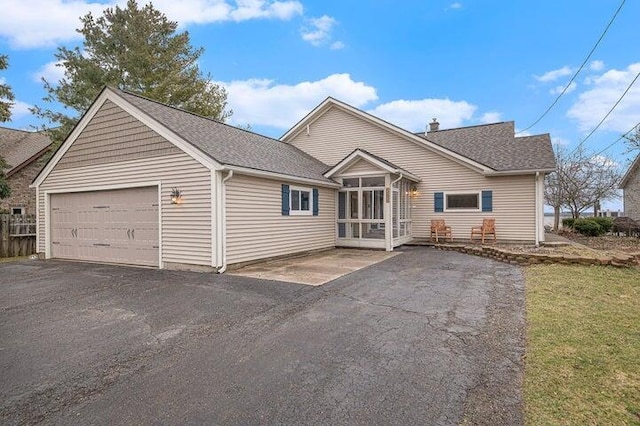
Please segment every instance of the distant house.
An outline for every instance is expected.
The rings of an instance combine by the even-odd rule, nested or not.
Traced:
[[[43,132],[31,132],[0,127],[0,153],[10,167],[5,171],[11,191],[11,197],[0,200],[0,211],[7,211],[12,214],[36,214],[36,191],[28,186],[37,175],[43,165],[43,159],[51,144],[50,140]]]
[[[623,204],[625,215],[637,221],[640,221],[640,153],[635,159],[625,174],[621,182],[620,187],[623,191]]]
[[[480,225],[484,217],[495,217],[498,240],[536,243],[543,240],[543,176],[556,168],[549,134],[515,138],[513,121],[441,131],[434,122],[430,132],[414,134],[329,97],[278,140],[266,137],[111,88],[105,88],[31,185],[37,190],[38,208],[37,248],[42,257],[147,265],[163,268],[191,268],[224,271],[228,265],[336,246],[391,249],[417,238],[429,238],[431,219],[445,219],[457,240],[469,240],[471,227]]]

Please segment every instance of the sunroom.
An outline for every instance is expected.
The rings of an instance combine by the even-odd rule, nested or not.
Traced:
[[[337,191],[336,234],[336,246],[384,249],[391,252],[396,247],[412,240],[412,199],[416,193],[416,184],[421,180],[409,172],[400,168],[385,160],[361,149],[356,149],[325,174],[326,177],[334,179],[342,183],[342,188]]]

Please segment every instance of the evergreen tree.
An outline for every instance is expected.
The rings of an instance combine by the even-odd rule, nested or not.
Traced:
[[[212,81],[210,75],[203,75],[197,62],[203,52],[203,48],[195,49],[191,46],[188,32],[176,33],[177,23],[169,20],[150,3],[140,8],[135,0],[129,0],[125,8],[107,8],[97,20],[90,13],[81,18],[82,28],[76,30],[84,36],[83,46],[70,49],[59,47],[55,56],[60,66],[64,68],[64,77],[58,82],[43,81],[48,94],[43,101],[50,103],[60,102],[64,107],[63,111],[35,107],[33,113],[59,126],[48,131],[56,147],[64,139],[104,86],[108,85],[132,92],[157,101],[223,122],[232,113],[227,110],[226,91]]]

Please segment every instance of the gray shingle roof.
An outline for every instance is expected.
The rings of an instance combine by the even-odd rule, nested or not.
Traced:
[[[51,143],[50,139],[42,132],[34,132],[4,128],[0,127],[0,152],[9,166],[7,173],[9,176],[15,170],[20,167],[26,162],[49,147]]]
[[[224,165],[235,166],[334,183],[322,175],[330,167],[297,148],[284,142],[230,126],[223,123],[159,103],[121,90],[109,88],[115,93],[156,120],[218,162]]]
[[[436,144],[491,168],[497,171],[546,170],[551,170],[555,168],[555,159],[549,134],[545,134],[522,137],[515,137],[514,121],[450,129],[416,134]]]

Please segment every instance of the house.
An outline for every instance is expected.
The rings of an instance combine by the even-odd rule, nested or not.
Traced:
[[[513,122],[471,127],[414,134],[329,97],[278,140],[246,131],[115,89],[105,88],[31,185],[37,190],[38,225],[37,248],[42,257],[147,265],[163,268],[182,268],[224,271],[227,265],[339,246],[391,249],[414,239],[429,236],[429,219],[445,218],[455,238],[468,240],[470,229],[488,216],[496,217],[499,240],[537,242],[543,239],[543,179],[555,166],[549,135],[515,138]]]
[[[0,153],[10,167],[5,170],[6,179],[11,189],[11,194],[8,198],[0,199],[0,211],[5,211],[11,214],[36,214],[36,191],[28,186],[38,174],[44,163],[45,156],[51,145],[50,139],[42,132],[31,132],[0,127]]]
[[[627,171],[621,180],[620,187],[623,191],[623,210],[626,216],[636,221],[640,221],[640,153],[632,163]]]

